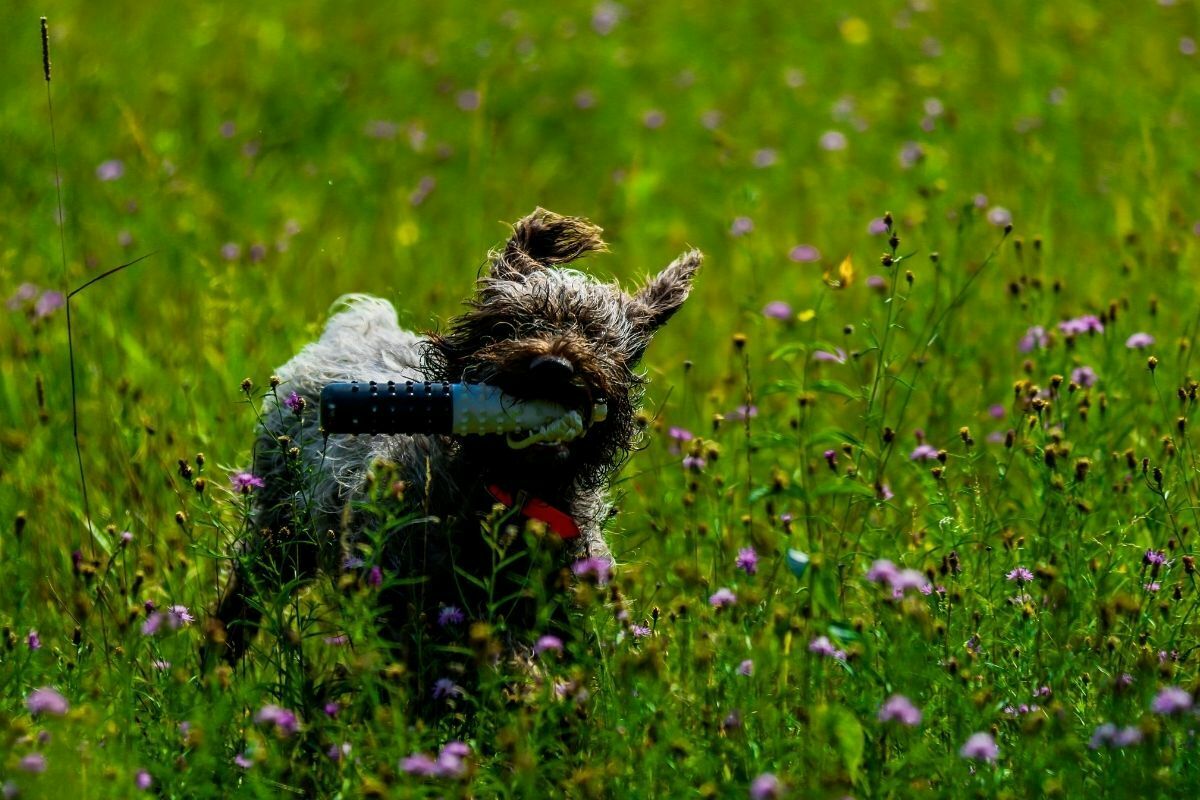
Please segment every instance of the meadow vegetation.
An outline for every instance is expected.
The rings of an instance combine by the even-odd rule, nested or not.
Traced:
[[[711,797],[1186,797],[1199,793],[1196,546],[1200,531],[1196,345],[1200,327],[1200,94],[1194,1],[741,3],[566,2],[550,7],[492,2],[183,4],[63,2],[1,5],[0,192],[0,778],[5,796],[322,797],[550,796]],[[374,623],[382,588],[408,577],[353,564],[300,593],[269,597],[266,632],[235,669],[201,659],[230,545],[247,533],[256,484],[246,476],[258,409],[273,370],[318,333],[331,302],[348,291],[387,296],[418,330],[452,317],[508,223],[541,206],[601,223],[612,253],[582,263],[593,274],[634,282],[690,244],[708,255],[691,299],[650,347],[642,445],[619,475],[610,541],[618,564],[563,580],[576,636],[537,641],[540,680],[494,662],[504,618],[425,620],[452,634],[463,672],[415,684]],[[153,256],[71,298],[86,506],[74,452],[63,290],[151,251]],[[480,547],[547,549],[544,532],[498,516],[481,530]],[[38,14],[50,15],[62,224],[38,40]]]

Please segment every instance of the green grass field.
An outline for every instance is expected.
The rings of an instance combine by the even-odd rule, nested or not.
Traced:
[[[1200,593],[1193,566],[1200,526],[1200,453],[1196,448],[1200,249],[1200,12],[1195,1],[1117,2],[577,3],[548,6],[476,2],[390,4],[49,2],[0,5],[0,132],[0,506],[0,779],[6,797],[586,797],[1194,797],[1200,790],[1196,740]],[[338,295],[363,291],[392,299],[411,328],[430,329],[456,313],[504,226],[540,206],[602,224],[612,253],[584,261],[586,270],[631,284],[692,245],[708,257],[690,300],[649,349],[645,439],[614,485],[621,511],[610,532],[619,590],[643,637],[615,617],[608,593],[575,586],[577,639],[543,662],[547,681],[514,698],[511,676],[482,665],[478,686],[430,720],[414,718],[402,668],[376,632],[371,582],[334,574],[277,608],[269,631],[237,670],[201,669],[200,652],[224,557],[248,510],[228,476],[248,466],[258,403],[273,369],[314,338]],[[149,252],[154,255],[72,298],[81,445],[94,531],[88,531],[73,442],[66,317],[55,293]],[[38,33],[39,15],[50,16],[55,131],[64,210],[61,228]],[[467,620],[463,641],[485,650],[497,620]],[[433,776],[416,759],[458,741]],[[889,210],[899,245],[879,231]]]

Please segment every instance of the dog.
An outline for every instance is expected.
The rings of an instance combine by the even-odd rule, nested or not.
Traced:
[[[345,297],[319,338],[279,369],[263,405],[253,471],[263,484],[254,497],[253,534],[244,544],[215,615],[227,660],[238,661],[245,652],[261,619],[261,592],[299,584],[330,568],[330,552],[356,566],[355,548],[365,530],[382,523],[378,516],[352,509],[376,483],[372,469],[387,464],[397,513],[408,513],[407,522],[389,528],[373,558],[381,573],[424,580],[406,582],[388,598],[386,615],[423,622],[428,630],[441,609],[454,608],[470,619],[484,618],[488,598],[461,575],[482,574],[493,567],[493,554],[481,536],[481,524],[495,515],[497,505],[511,508],[513,517],[537,519],[558,541],[558,563],[612,564],[603,529],[613,510],[608,495],[610,480],[634,448],[639,431],[635,420],[645,380],[638,367],[653,336],[686,301],[703,256],[689,249],[632,294],[564,266],[589,253],[606,250],[600,228],[581,218],[565,217],[539,208],[515,224],[505,246],[491,252],[466,309],[443,330],[420,335],[400,328],[394,308],[387,300],[361,295]],[[596,402],[607,404],[607,413],[572,441],[539,443],[517,450],[505,436],[385,435],[325,435],[320,427],[319,398],[325,384],[355,380],[484,383],[522,400],[545,400],[589,415]],[[530,628],[546,616],[527,609],[524,624]]]

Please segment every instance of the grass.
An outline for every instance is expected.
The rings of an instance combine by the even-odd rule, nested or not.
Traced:
[[[10,3],[1,7],[0,118],[7,156],[0,165],[0,287],[5,299],[30,282],[38,292],[0,312],[0,700],[0,772],[22,796],[130,796],[141,778],[160,796],[743,796],[767,772],[793,797],[1193,796],[1200,787],[1192,713],[1150,709],[1165,688],[1196,692],[1199,592],[1193,574],[1200,482],[1194,434],[1200,202],[1194,4],[870,2],[848,4],[568,3],[554,10],[454,1],[435,4],[234,4]],[[613,252],[587,267],[632,283],[692,244],[709,256],[691,300],[650,347],[646,441],[614,486],[622,511],[611,533],[620,595],[651,636],[632,638],[603,591],[574,588],[581,637],[546,665],[553,680],[514,701],[492,671],[434,722],[416,720],[399,667],[371,622],[378,593],[367,579],[332,575],[304,595],[276,598],[270,635],[238,671],[203,670],[198,657],[221,563],[248,510],[227,477],[248,463],[256,413],[238,385],[248,375],[257,387],[318,330],[333,299],[355,290],[392,298],[411,327],[428,328],[454,314],[504,225],[539,205],[602,223]],[[73,451],[64,312],[36,313],[36,300],[152,250],[154,256],[73,299],[81,442],[95,532],[88,533]],[[60,265],[54,167],[36,32],[39,13],[50,15],[67,268]],[[401,760],[459,739],[471,747],[461,777],[413,777]],[[197,622],[145,636],[146,603],[186,606]],[[866,575],[880,558],[916,575],[900,600]],[[881,704],[900,693],[922,710],[919,726],[878,720]],[[71,709],[31,716],[26,701],[37,687],[55,687]],[[1134,728],[1139,742],[1088,747],[1100,724]],[[995,761],[964,759],[959,750],[977,732],[995,738]],[[461,634],[467,664],[497,631],[466,624]],[[1067,336],[1057,324],[1093,314],[1104,331]],[[890,208],[899,247],[867,227]],[[1025,353],[1018,343],[1037,325],[1050,337]],[[745,547],[759,555],[754,576],[734,564]],[[708,599],[724,586],[737,602],[718,609]],[[100,164],[119,160],[119,178],[99,180]],[[772,300],[789,304],[783,320],[761,313]],[[793,261],[801,243],[819,250],[817,261]],[[1146,349],[1125,345],[1139,331],[1155,337]],[[329,716],[314,698],[334,696],[340,710]],[[923,440],[933,458],[910,458]]]

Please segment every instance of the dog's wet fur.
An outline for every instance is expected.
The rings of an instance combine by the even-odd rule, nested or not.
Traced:
[[[276,372],[281,384],[265,400],[253,469],[266,482],[255,498],[252,536],[241,544],[230,580],[215,614],[215,639],[230,662],[242,658],[261,621],[259,596],[293,581],[310,579],[320,570],[338,571],[379,516],[354,509],[374,481],[372,471],[385,464],[402,489],[393,499],[412,522],[387,530],[381,550],[370,555],[387,574],[427,580],[398,587],[386,595],[385,623],[416,621],[432,636],[440,607],[457,605],[469,619],[485,619],[489,597],[540,595],[520,582],[540,579],[560,590],[562,569],[578,558],[612,558],[602,530],[611,510],[607,495],[610,478],[626,459],[638,436],[635,418],[645,382],[637,367],[653,335],[684,303],[703,257],[698,250],[685,252],[633,294],[563,266],[590,252],[606,250],[599,228],[583,219],[561,216],[540,208],[518,222],[504,248],[492,251],[465,312],[451,320],[445,330],[419,335],[402,329],[389,301],[361,295],[344,298],[321,336]],[[324,435],[319,425],[319,395],[325,384],[347,380],[487,382],[518,398],[552,400],[589,418],[595,402],[607,403],[607,415],[574,441],[513,449],[502,436]],[[494,553],[483,537],[480,524],[493,513],[495,501],[486,488],[495,483],[515,496],[535,497],[571,515],[582,533],[557,547],[549,574],[533,577],[527,560],[510,569],[511,584],[484,594],[460,573],[482,576],[491,574]],[[507,627],[532,629],[545,615],[517,603],[503,612]],[[293,391],[306,402],[299,415],[283,402]]]

